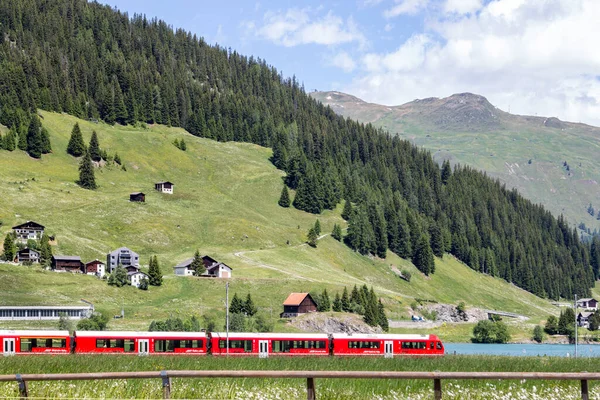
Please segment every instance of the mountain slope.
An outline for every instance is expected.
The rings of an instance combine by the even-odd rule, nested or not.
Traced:
[[[600,222],[596,218],[600,209],[600,167],[595,161],[600,150],[600,128],[578,123],[565,122],[553,117],[520,116],[507,113],[491,105],[484,97],[467,93],[457,94],[444,99],[433,98],[417,100],[398,106],[391,107],[365,102],[353,96],[338,92],[312,92],[311,96],[328,105],[339,114],[365,122],[370,122],[430,150],[438,162],[447,159],[455,163],[467,164],[482,170],[506,183],[508,187],[514,187],[534,202],[543,204],[556,215],[564,214],[573,225],[582,222],[592,230],[600,228]],[[597,213],[592,217],[587,211],[591,203]],[[564,165],[565,160],[570,168]]]

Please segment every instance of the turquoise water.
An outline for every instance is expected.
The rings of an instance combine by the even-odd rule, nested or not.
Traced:
[[[573,357],[575,354],[575,345],[559,344],[482,344],[460,343],[444,343],[446,354],[452,354],[471,355],[478,354],[493,355],[516,356],[543,356],[566,357]],[[577,346],[578,357],[600,357],[600,345],[593,345],[585,344]]]

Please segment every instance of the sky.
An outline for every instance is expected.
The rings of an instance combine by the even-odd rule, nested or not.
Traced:
[[[182,28],[203,37],[209,43],[233,49],[242,54],[263,59],[287,76],[295,75],[307,90],[333,90],[349,93],[369,102],[390,105],[399,105],[418,98],[445,97],[455,93],[469,92],[483,95],[498,108],[516,114],[545,116],[600,126],[600,52],[597,47],[600,36],[600,0],[388,0],[280,1],[128,0],[99,0],[133,16],[134,13],[162,19],[174,28]]]

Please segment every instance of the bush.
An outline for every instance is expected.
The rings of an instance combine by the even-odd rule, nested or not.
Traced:
[[[538,343],[542,343],[544,339],[544,332],[543,328],[539,325],[536,325],[533,330],[533,334],[532,339]]]
[[[412,274],[407,270],[402,270],[401,273],[405,280],[409,282],[411,281]]]
[[[436,321],[438,316],[438,312],[434,310],[432,310],[422,309],[421,312],[422,315],[425,319],[433,321]]]
[[[95,313],[89,318],[82,319],[77,323],[76,330],[90,330],[94,331],[96,330],[100,331],[105,330],[108,322],[108,317],[101,313]]]
[[[493,322],[489,320],[483,320],[479,321],[473,329],[473,336],[472,341],[475,343],[506,343],[510,340],[510,336],[507,325],[502,322]]]

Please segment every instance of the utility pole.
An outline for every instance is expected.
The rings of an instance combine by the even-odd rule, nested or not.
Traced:
[[[577,294],[575,294],[575,302],[574,306],[575,314],[575,358],[579,357],[578,356],[578,335],[577,330],[578,326],[577,317]]]
[[[226,353],[228,357],[229,351],[229,307],[228,296],[229,282],[226,282],[226,305],[225,303],[226,309]]]

